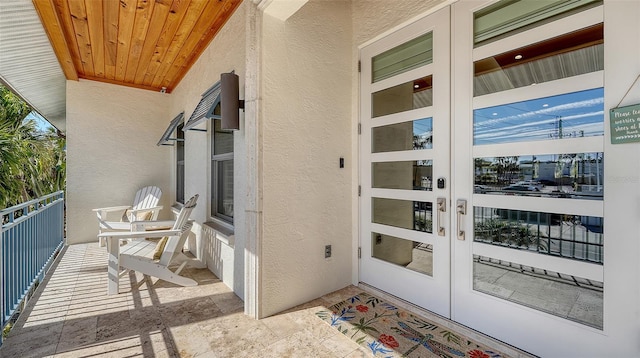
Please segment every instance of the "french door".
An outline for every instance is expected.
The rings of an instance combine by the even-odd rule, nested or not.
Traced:
[[[361,280],[445,316],[449,316],[450,304],[450,233],[448,216],[450,192],[449,53],[449,10],[445,9],[386,37],[361,50],[361,119],[361,224]]]
[[[573,347],[580,345],[599,350],[606,332],[603,307],[604,287],[604,42],[602,5],[597,1],[519,2],[504,1],[460,1],[417,21],[361,49],[360,226],[360,280],[427,309],[536,354],[563,356],[574,354]]]

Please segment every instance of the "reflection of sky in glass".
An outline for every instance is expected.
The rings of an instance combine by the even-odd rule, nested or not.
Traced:
[[[599,136],[604,135],[604,107],[603,88],[589,90],[526,101],[474,110],[474,145],[558,139],[578,137]]]

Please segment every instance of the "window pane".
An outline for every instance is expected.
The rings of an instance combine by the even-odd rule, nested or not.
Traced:
[[[372,153],[396,151],[411,150],[432,149],[432,118],[426,118],[417,120],[372,128]]]
[[[380,162],[372,162],[372,188],[378,188],[415,190],[432,190],[432,169],[433,165],[431,160],[423,160],[419,161]]]
[[[431,276],[433,275],[433,246],[431,245],[387,235],[372,232],[372,251],[371,256],[381,260],[401,266],[411,270]]]
[[[575,92],[561,95],[502,105],[474,110],[474,145],[495,144],[501,143],[560,139],[580,137],[599,136],[604,135],[604,92],[603,88]]]
[[[486,8],[476,12],[474,15],[474,43],[475,47],[513,34],[572,14],[589,8],[595,6],[602,4],[602,0],[545,1],[536,1],[502,0]]]
[[[602,200],[604,192],[604,167],[603,153],[581,153],[546,155],[533,155],[519,156],[474,158],[474,192],[478,194],[497,194],[584,199],[591,199]]]
[[[184,169],[184,161],[177,163],[176,188],[176,202],[184,204],[184,182],[185,178]]]
[[[541,212],[536,212],[484,207],[474,207],[474,241],[512,248],[533,251],[543,254],[602,264],[604,259],[603,252],[603,218],[597,217]]]
[[[372,81],[373,83],[430,63],[432,62],[433,54],[433,34],[430,32],[387,51],[372,58]]]
[[[474,62],[474,95],[477,96],[531,85],[603,70],[604,66],[604,57],[603,24],[591,27],[497,55]]]
[[[418,79],[376,92],[372,94],[372,117],[377,117],[425,107],[432,106],[432,76],[428,76],[423,78]]]
[[[221,130],[221,120],[213,120],[214,123],[213,154],[216,155],[228,153],[233,153],[233,132],[228,130]]]
[[[474,290],[497,297],[567,319],[599,329],[603,329],[603,283],[601,282],[510,262],[474,255],[473,260],[473,286]]]
[[[432,232],[432,202],[423,202],[392,199],[376,198],[372,198],[372,221],[375,223],[413,230],[428,232]]]
[[[180,203],[184,203],[184,182],[185,176],[184,169],[185,171],[184,164],[185,155],[184,148],[185,145],[184,140],[184,134],[183,130],[184,124],[180,124],[177,129],[176,153],[176,202]]]
[[[217,178],[217,191],[215,212],[226,217],[233,218],[234,203],[233,202],[234,195],[233,188],[233,160],[226,160],[222,161],[218,161],[217,164],[218,173]]]

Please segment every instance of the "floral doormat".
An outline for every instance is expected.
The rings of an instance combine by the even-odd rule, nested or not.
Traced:
[[[454,357],[491,358],[506,357],[505,355],[480,344],[460,334],[426,319],[411,314],[407,312],[366,293],[361,293],[353,297],[316,313],[317,316],[368,350],[376,357]]]

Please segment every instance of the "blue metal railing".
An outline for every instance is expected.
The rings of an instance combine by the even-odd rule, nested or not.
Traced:
[[[2,224],[0,250],[0,328],[4,329],[23,301],[37,284],[41,282],[50,265],[63,245],[64,235],[64,191],[60,191],[5,209],[0,211],[0,219]],[[0,333],[0,346],[2,343],[2,337]]]

